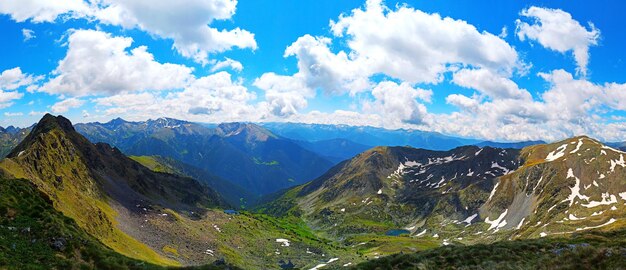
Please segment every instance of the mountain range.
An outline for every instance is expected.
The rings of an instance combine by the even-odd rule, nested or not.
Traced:
[[[332,162],[290,140],[279,137],[265,129],[253,124],[239,123],[227,123],[211,128],[198,124],[177,120],[164,118],[142,122],[129,122],[119,119],[103,124],[99,123],[77,124],[75,129],[93,142],[104,142],[115,146],[128,155],[145,156],[159,156],[174,159],[186,164],[202,169],[211,174],[225,179],[246,192],[237,196],[246,200],[254,200],[259,196],[270,193],[302,183],[317,177],[334,164]]]
[[[324,138],[323,134],[297,139],[265,127],[249,123],[231,123],[209,126],[166,118],[141,122],[130,122],[119,119],[106,123],[72,124],[67,118],[47,114],[31,129],[3,131],[14,136],[12,148],[0,165],[0,267],[20,269],[37,267],[103,269],[157,269],[182,266],[206,269],[331,269],[345,267],[360,269],[448,268],[502,268],[512,264],[524,268],[559,267],[626,268],[623,248],[626,232],[626,152],[586,136],[580,136],[553,143],[531,142],[504,144],[475,142],[440,150],[430,150],[408,146],[369,146],[348,138]],[[431,142],[443,135],[429,134]]]

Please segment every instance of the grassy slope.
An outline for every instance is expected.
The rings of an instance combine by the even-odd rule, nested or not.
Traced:
[[[53,268],[62,269],[79,268],[94,269],[162,269],[160,267],[123,256],[104,246],[94,238],[86,233],[72,220],[53,208],[51,200],[27,180],[10,180],[0,179],[0,268],[7,267],[14,269],[48,269]],[[63,248],[55,249],[52,245],[56,240],[64,242]]]
[[[626,269],[626,230],[609,232],[592,232],[574,235],[570,238],[546,238],[526,240],[504,241],[486,245],[482,244],[467,246],[447,246],[411,254],[398,254],[367,262],[357,265],[354,269],[503,269]]]

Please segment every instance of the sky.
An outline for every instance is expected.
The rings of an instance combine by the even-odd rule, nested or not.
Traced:
[[[626,141],[626,36],[622,33],[626,25],[622,12],[626,4],[619,1],[479,1],[285,0],[263,1],[208,0],[161,1],[135,0],[1,0],[0,9],[0,126],[31,126],[45,113],[64,115],[74,122],[105,122],[118,117],[135,121],[168,117],[198,122],[292,122],[357,125],[425,130],[461,137],[502,141],[540,140],[553,141],[579,135],[587,135],[606,141]]]

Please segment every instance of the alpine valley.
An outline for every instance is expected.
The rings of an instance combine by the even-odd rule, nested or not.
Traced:
[[[34,127],[2,129],[2,144],[7,154],[0,164],[0,265],[9,269],[40,268],[73,269],[150,269],[173,268],[228,269],[319,269],[352,268],[360,269],[521,268],[626,268],[626,153],[585,135],[549,144],[541,142],[502,143],[467,141],[419,131],[362,131],[370,138],[330,135],[351,133],[343,126],[322,126],[325,132],[315,133],[319,127],[294,126],[288,138],[287,124],[261,126],[250,123],[206,125],[172,119],[129,122],[119,118],[107,123],[72,124],[66,117],[47,114]],[[440,145],[434,150],[404,146],[366,146],[409,142],[417,133]],[[490,145],[511,146],[499,149]]]

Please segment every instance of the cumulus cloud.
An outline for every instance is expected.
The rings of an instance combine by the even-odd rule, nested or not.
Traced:
[[[225,72],[218,73],[196,79],[182,90],[163,93],[148,92],[138,93],[123,93],[107,97],[94,99],[93,102],[104,109],[106,115],[119,115],[124,114],[136,119],[145,119],[157,116],[166,116],[199,121],[226,121],[231,120],[242,121],[246,117],[253,116],[256,112],[250,101],[256,99],[256,95],[248,90],[240,81],[234,81],[229,73]]]
[[[461,69],[453,74],[452,82],[460,86],[467,88],[471,88],[479,91],[485,95],[495,99],[504,98],[524,99],[528,100],[532,98],[529,92],[524,89],[520,89],[517,84],[510,79],[494,73],[487,69]]]
[[[161,1],[141,0],[130,1],[116,0],[99,0],[99,8],[95,13],[95,17],[105,23],[121,26],[128,29],[137,28],[160,37],[174,40],[174,48],[182,55],[193,59],[200,63],[207,64],[209,54],[229,50],[234,47],[256,49],[257,45],[253,33],[237,27],[231,30],[213,28],[209,25],[216,20],[230,20],[235,13],[237,0],[210,0]]]
[[[543,46],[549,49],[562,53],[572,51],[578,67],[578,72],[584,76],[587,74],[587,67],[589,60],[589,47],[596,45],[600,37],[600,31],[589,21],[589,30],[578,22],[572,18],[571,14],[562,10],[537,7],[534,6],[522,11],[520,15],[532,21],[530,23],[517,20],[517,35],[519,39],[523,41],[527,38],[538,42]]]
[[[0,91],[5,90],[15,90],[21,87],[25,86],[29,86],[37,82],[43,78],[42,76],[35,76],[28,74],[23,73],[20,67],[17,67],[3,71],[0,75]]]
[[[265,91],[265,102],[262,104],[273,114],[279,116],[287,116],[296,114],[299,110],[304,109],[308,104],[306,99],[315,96],[315,91],[307,86],[302,77],[297,74],[293,76],[284,76],[273,73],[266,73],[254,81],[253,85]]]
[[[243,70],[243,66],[241,62],[231,59],[226,57],[224,60],[217,62],[214,63],[210,70],[211,72],[215,72],[224,69],[229,68],[233,70],[234,71],[240,72]]]
[[[458,107],[461,111],[448,114],[437,114],[432,117],[438,121],[433,122],[430,128],[441,132],[479,138],[507,140],[555,140],[582,134],[586,134],[605,140],[623,140],[624,129],[620,130],[621,125],[606,123],[601,115],[612,110],[622,110],[626,107],[624,91],[626,84],[608,83],[603,85],[594,83],[584,79],[577,79],[570,73],[560,69],[545,73],[541,73],[537,75],[548,83],[549,88],[541,93],[539,100],[514,98],[510,97],[484,101],[457,94],[448,95],[446,102]],[[519,88],[515,85],[513,89]]]
[[[130,49],[133,39],[128,37],[116,37],[104,32],[93,30],[76,30],[71,33],[68,39],[68,49],[65,57],[59,63],[53,73],[54,77],[44,84],[39,90],[54,94],[65,94],[73,96],[83,96],[95,94],[113,94],[130,91],[159,90],[175,89],[184,87],[192,77],[192,69],[183,65],[156,62],[152,54],[147,51],[147,47],[141,46]]]
[[[488,32],[480,32],[472,25],[464,21],[427,13],[405,6],[400,6],[393,10],[387,8],[380,0],[368,0],[364,8],[354,9],[351,13],[340,16],[338,20],[330,23],[332,35],[346,41],[347,51],[332,52],[332,40],[327,37],[316,37],[305,35],[299,38],[285,50],[285,57],[293,56],[297,58],[298,72],[291,75],[279,75],[268,73],[257,80],[258,87],[267,91],[265,95],[272,98],[272,111],[280,115],[290,115],[307,106],[306,98],[313,98],[317,89],[332,95],[341,95],[348,93],[352,96],[365,91],[371,91],[376,85],[371,78],[380,75],[387,76],[412,85],[423,83],[437,84],[443,80],[443,74],[451,70],[450,66],[469,66],[509,75],[515,70],[524,68],[516,51],[502,39]],[[261,84],[269,79],[286,81],[283,83],[277,82]]]
[[[37,82],[43,78],[40,76],[35,76],[23,73],[20,67],[16,67],[11,69],[5,70],[0,74],[0,109],[3,109],[12,106],[15,100],[21,99],[25,95],[16,90],[22,87],[28,87],[32,86]]]
[[[476,27],[464,21],[441,16],[435,13],[431,14],[405,6],[400,6],[394,10],[389,9],[379,0],[368,0],[364,9],[355,9],[350,14],[341,16],[336,22],[331,22],[331,30],[336,37],[346,37],[348,46],[359,64],[368,67],[370,74],[382,73],[398,79],[414,83],[437,83],[443,80],[442,74],[447,71],[448,64],[460,64],[492,69],[510,73],[520,66],[517,52],[506,42],[497,36],[485,31],[480,32]]]
[[[377,113],[389,121],[395,121],[416,124],[422,124],[424,118],[427,114],[427,108],[416,100],[419,99],[430,102],[432,91],[412,87],[407,83],[398,84],[390,81],[383,81],[376,85],[372,91],[375,101],[364,103],[364,112]]]
[[[69,98],[62,101],[58,102],[53,105],[52,104],[51,111],[54,113],[58,113],[56,114],[64,113],[74,108],[78,108],[84,105],[86,101],[75,98]]]
[[[88,3],[82,0],[64,0],[60,1],[42,0],[4,0],[0,2],[0,13],[4,14],[8,14],[11,18],[17,22],[23,22],[29,20],[35,23],[48,22],[52,22],[62,15],[66,15],[66,17],[82,17],[92,13]]]
[[[128,29],[140,29],[155,36],[173,40],[173,48],[185,57],[191,58],[200,63],[205,64],[209,63],[209,54],[223,52],[233,48],[256,49],[257,45],[253,33],[238,27],[229,30],[225,29],[218,29],[210,26],[215,20],[231,20],[236,10],[237,0],[200,0],[166,1],[135,0],[131,1],[117,0],[64,0],[60,1],[42,0],[2,0],[0,4],[0,14],[8,14],[14,21],[21,22],[29,20],[36,23],[45,22],[53,22],[59,18],[84,18],[90,20],[96,20],[102,23],[119,26]]]

